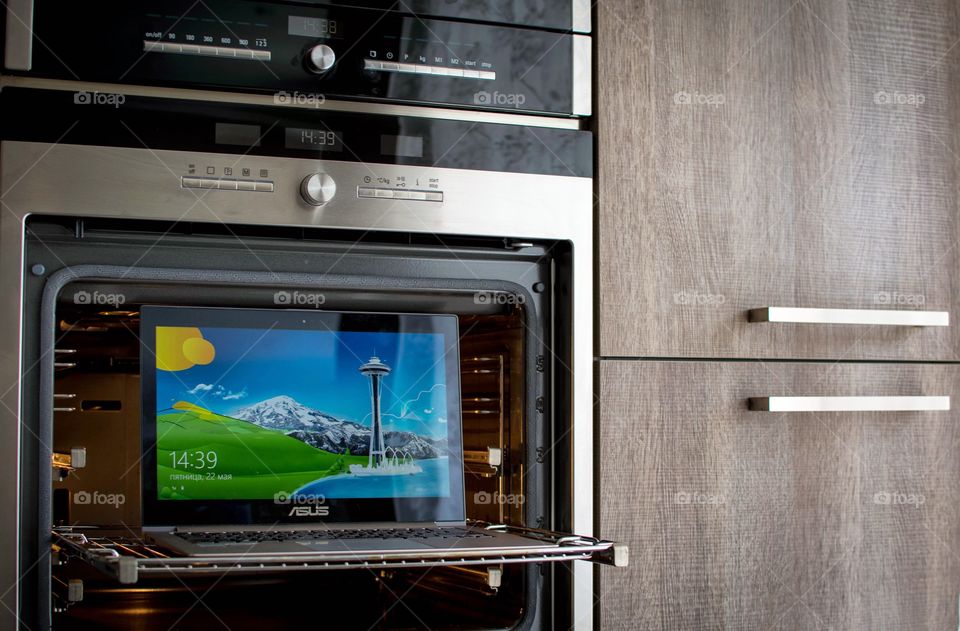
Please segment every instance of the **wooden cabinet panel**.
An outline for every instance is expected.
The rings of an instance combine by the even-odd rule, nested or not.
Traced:
[[[960,430],[956,412],[819,413],[766,413],[747,410],[748,397],[775,395],[957,395],[960,366],[942,365],[652,361],[601,361],[598,451],[598,533],[630,545],[630,568],[599,572],[598,611],[602,629],[956,629],[960,564]]]
[[[767,306],[865,309],[892,308],[949,311],[957,321],[960,271],[960,45],[960,5],[951,0],[909,4],[877,0],[689,0],[636,0],[597,3],[597,124],[599,211],[599,306],[600,354],[609,357],[755,357],[848,359],[960,359],[960,334],[955,323],[948,328],[748,323],[747,310]]]

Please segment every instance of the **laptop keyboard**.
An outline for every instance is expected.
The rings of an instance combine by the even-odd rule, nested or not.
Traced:
[[[264,542],[292,542],[369,539],[406,539],[410,540],[427,539],[475,539],[492,538],[491,534],[461,527],[425,527],[421,528],[344,529],[289,530],[277,531],[184,532],[176,532],[177,536],[192,543],[201,544],[250,544]]]

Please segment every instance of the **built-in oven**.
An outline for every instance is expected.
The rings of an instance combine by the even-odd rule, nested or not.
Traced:
[[[25,628],[196,628],[209,626],[286,628],[322,624],[336,628],[591,628],[594,613],[593,564],[626,564],[626,549],[593,533],[592,330],[592,135],[560,126],[442,120],[428,116],[368,114],[118,95],[112,102],[78,100],[73,91],[7,88],[1,91],[0,252],[2,380],[0,484],[0,578],[5,626],[18,619]],[[196,562],[140,538],[140,367],[139,310],[144,304],[457,314],[459,318],[466,504],[469,519],[550,544],[533,552],[496,551],[482,558],[387,556],[341,560],[324,557]]]
[[[282,105],[319,106],[328,100],[362,102],[373,101],[566,116],[584,116],[590,114],[590,6],[585,0],[515,1],[495,3],[430,0],[290,3],[222,0],[133,3],[116,0],[96,4],[12,0],[6,3],[5,69],[7,73],[49,81],[64,80],[92,82],[89,99],[106,98],[116,84],[238,91],[265,95]]]

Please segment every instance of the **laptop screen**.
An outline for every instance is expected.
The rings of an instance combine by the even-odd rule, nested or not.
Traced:
[[[145,306],[141,310],[141,352],[144,525],[254,524],[286,522],[459,521],[464,520],[457,316]]]

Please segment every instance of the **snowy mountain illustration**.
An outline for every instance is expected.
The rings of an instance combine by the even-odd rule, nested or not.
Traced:
[[[351,432],[364,431],[364,427],[358,424],[338,419],[330,415],[308,407],[285,395],[280,395],[243,408],[234,413],[232,417],[251,422],[268,429],[300,429],[321,431],[328,428],[342,428],[350,425]]]
[[[369,454],[370,428],[351,421],[342,420],[304,405],[285,395],[280,395],[240,409],[230,416],[253,423],[263,428],[277,430],[314,447],[334,453],[344,453],[348,450],[352,455],[365,455]],[[385,446],[403,450],[416,459],[435,458],[446,454],[446,439],[435,440],[408,431],[385,431],[384,436]]]

